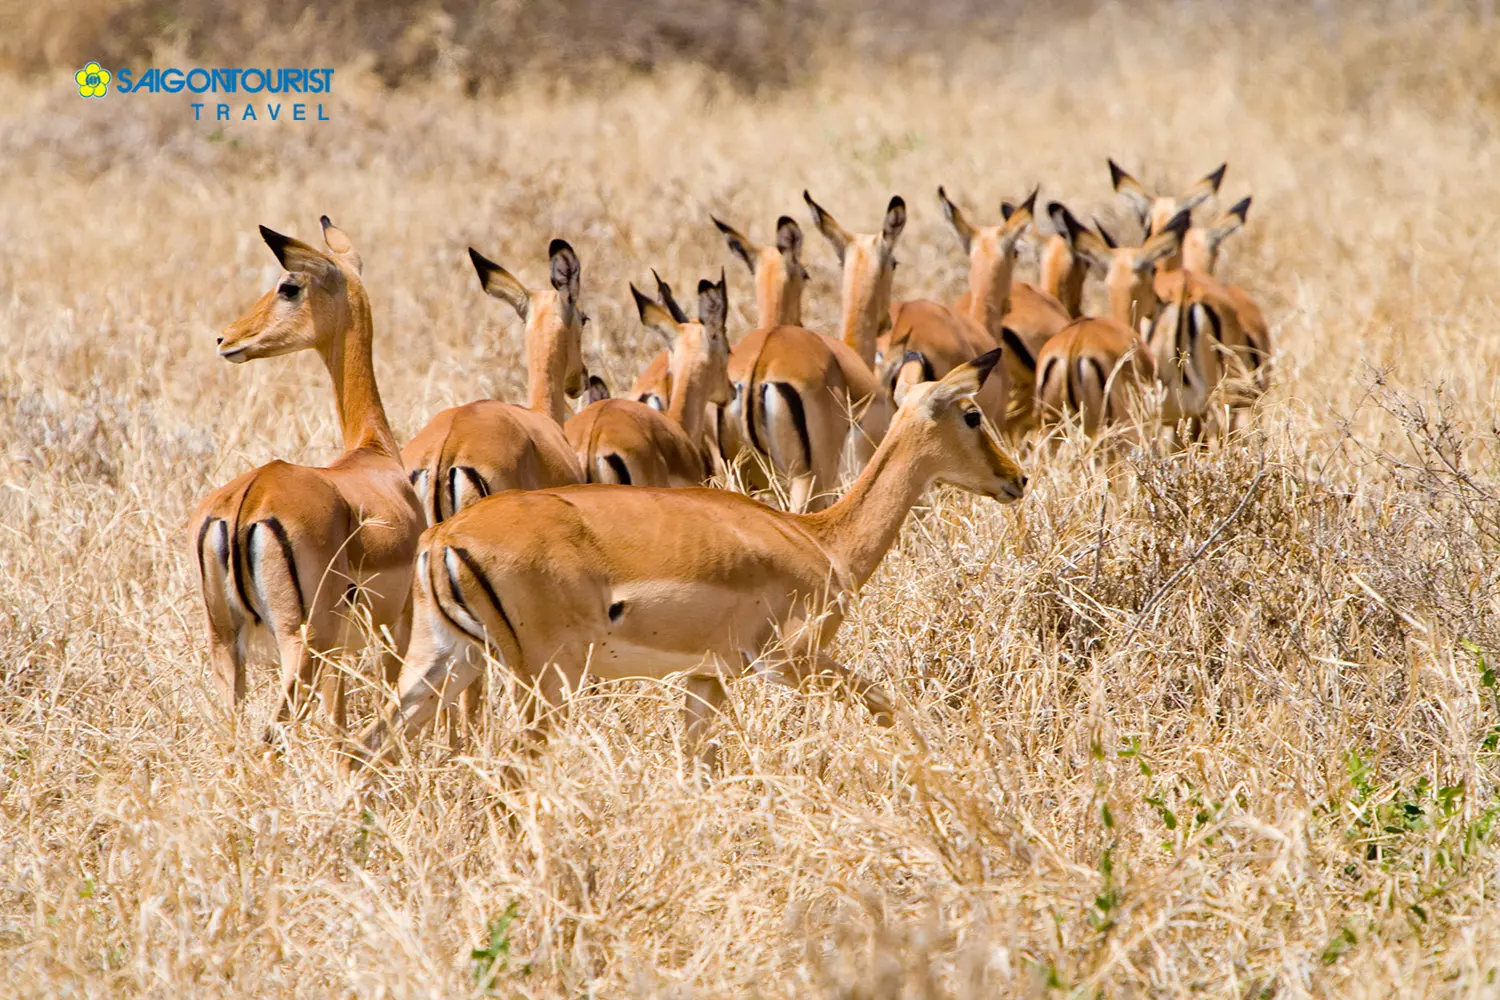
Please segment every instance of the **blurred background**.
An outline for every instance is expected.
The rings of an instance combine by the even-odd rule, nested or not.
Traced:
[[[206,65],[306,65],[366,68],[389,86],[433,80],[457,83],[472,93],[491,92],[529,71],[580,87],[597,81],[600,71],[644,71],[678,62],[695,63],[741,88],[786,88],[852,62],[888,66],[916,61],[931,69],[979,49],[1001,59],[1047,47],[1050,32],[1098,14],[1155,22],[1162,47],[1141,57],[1171,62],[1200,57],[1191,48],[1214,50],[1230,40],[1276,48],[1298,39],[1315,40],[1326,54],[1340,49],[1350,33],[1380,40],[1326,81],[1340,89],[1356,78],[1417,87],[1467,89],[1493,110],[1500,99],[1500,73],[1493,59],[1474,59],[1495,16],[1495,0],[1268,0],[1264,2],[1173,0],[1050,0],[1044,4],[1010,0],[632,0],[396,0],[379,4],[261,0],[233,4],[202,0],[4,1],[0,3],[0,71],[29,74],[82,65],[85,60],[132,66],[172,59]],[[1405,30],[1438,17],[1466,22],[1477,51],[1449,45],[1439,59],[1424,50],[1421,32],[1403,38]],[[1071,71],[1088,75],[1095,67],[1079,62]],[[1201,30],[1188,47],[1184,31]]]

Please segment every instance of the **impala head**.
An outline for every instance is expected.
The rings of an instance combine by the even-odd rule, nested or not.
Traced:
[[[728,224],[714,217],[713,222],[723,235],[731,251],[743,261],[751,272],[755,283],[758,323],[762,327],[777,325],[801,325],[801,299],[808,274],[801,260],[803,236],[799,225],[787,215],[777,220],[776,241],[775,246],[757,246]]]
[[[913,460],[926,463],[924,473],[929,480],[947,483],[1002,502],[1011,502],[1022,497],[1028,480],[1018,462],[1005,451],[993,426],[983,416],[974,398],[998,362],[1002,352],[998,348],[955,368],[940,379],[930,380],[931,366],[920,352],[907,352],[897,376],[895,399],[899,409],[888,432],[888,439],[896,437],[916,455]]]
[[[804,198],[820,231],[834,248],[842,267],[842,338],[857,350],[869,365],[873,363],[876,340],[890,324],[889,312],[895,264],[894,250],[906,222],[906,207],[903,199],[897,195],[890,200],[881,232],[876,234],[855,234],[846,230],[804,191]]]
[[[1177,253],[1181,246],[1182,237],[1190,225],[1190,210],[1182,209],[1141,247],[1121,247],[1100,225],[1098,234],[1083,226],[1066,207],[1056,201],[1048,204],[1048,213],[1059,233],[1065,236],[1075,254],[1103,276],[1109,300],[1110,316],[1134,329],[1139,319],[1151,316],[1155,311],[1154,267],[1158,261]]]
[[[1219,249],[1223,240],[1241,228],[1245,223],[1252,198],[1246,197],[1225,212],[1209,225],[1190,228],[1184,238],[1181,255],[1183,268],[1205,274],[1211,274],[1216,266]]]
[[[324,215],[321,219],[327,253],[261,225],[260,233],[284,269],[272,289],[264,294],[245,314],[224,329],[218,340],[218,356],[236,363],[309,349],[326,350],[349,327],[353,296],[364,297],[360,276],[361,261],[349,238]]]
[[[669,286],[653,271],[658,286],[659,302],[643,294],[632,284],[630,288],[642,323],[666,338],[670,352],[670,368],[673,386],[691,387],[701,395],[701,402],[723,405],[730,401],[733,392],[728,378],[729,348],[726,332],[727,308],[727,285],[723,272],[718,283],[705,280],[699,282],[699,320],[693,323],[678,305]]]
[[[948,197],[943,187],[938,188],[938,197],[946,218],[957,234],[965,252],[969,254],[971,267],[970,287],[974,288],[986,280],[1009,281],[1019,240],[1033,221],[1033,210],[1038,191],[1034,189],[1019,207],[1005,201],[1001,207],[1003,222],[997,226],[974,226],[967,221],[962,212]]]
[[[588,384],[581,354],[582,328],[589,320],[579,306],[581,267],[577,254],[566,241],[554,238],[549,247],[551,289],[529,290],[509,272],[470,247],[469,254],[485,293],[509,303],[525,324],[526,347],[531,370],[545,370],[550,380],[560,381],[569,397],[576,398],[586,391]]]
[[[1149,194],[1142,184],[1110,158],[1109,164],[1113,188],[1136,212],[1148,235],[1158,233],[1179,213],[1185,210],[1189,212],[1216,195],[1227,169],[1227,162],[1199,179],[1184,196]]]

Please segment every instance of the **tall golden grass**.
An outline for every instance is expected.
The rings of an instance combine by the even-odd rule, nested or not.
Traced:
[[[192,123],[185,96],[80,102],[63,71],[0,80],[0,993],[11,996],[981,997],[1023,995],[1494,996],[1499,965],[1500,456],[1497,452],[1500,24],[1486,8],[1329,3],[1226,14],[1211,5],[1110,6],[1036,32],[893,62],[826,56],[795,86],[751,94],[692,64],[578,80],[530,77],[479,101],[440,75],[389,91],[370,74],[340,71],[327,125]],[[896,293],[947,298],[960,290],[965,266],[932,196],[939,182],[980,222],[1029,187],[1114,219],[1104,157],[1175,187],[1228,159],[1225,195],[1256,197],[1222,272],[1260,297],[1278,335],[1276,386],[1246,436],[1207,452],[1136,451],[1111,464],[1080,440],[1027,454],[1032,492],[1009,509],[942,491],[913,519],[844,627],[837,655],[897,690],[903,722],[886,732],[838,695],[734,685],[722,728],[724,775],[705,789],[679,771],[676,695],[666,684],[609,685],[581,695],[519,791],[499,777],[521,754],[503,695],[465,753],[434,737],[358,800],[336,779],[333,737],[309,719],[274,759],[259,744],[274,675],[259,667],[244,715],[230,720],[212,703],[195,569],[182,530],[191,504],[212,486],[273,457],[323,463],[338,444],[324,372],[306,355],[233,368],[215,359],[213,336],[275,278],[256,223],[308,238],[325,211],[359,243],[373,304],[382,390],[400,435],[454,401],[522,395],[518,325],[478,289],[463,252],[469,243],[536,283],[550,237],[566,236],[583,258],[588,365],[622,387],[656,346],[631,315],[627,280],[689,281],[729,267],[733,332],[748,328],[750,287],[708,221],[711,212],[763,239],[806,187],[850,228],[869,229],[893,192],[912,205]],[[809,323],[829,329],[838,294],[832,253],[809,228]],[[367,681],[353,712],[374,711]]]

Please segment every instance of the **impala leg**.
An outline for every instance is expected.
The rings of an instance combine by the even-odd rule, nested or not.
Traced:
[[[817,477],[811,473],[806,473],[792,478],[789,492],[788,505],[789,512],[799,513],[807,511],[817,486]]]
[[[403,668],[404,659],[410,643],[413,617],[413,594],[409,591],[401,613],[389,626],[392,643],[390,647],[381,647],[380,662],[382,679],[385,685],[391,688],[396,688]]]
[[[268,727],[265,736],[266,743],[275,742],[279,727],[300,716],[305,707],[303,693],[311,689],[316,673],[315,656],[301,629],[296,632],[278,637],[278,644],[281,662],[280,681],[281,694],[272,726]]]
[[[555,710],[562,704],[566,691],[565,676],[561,667],[556,664],[548,664],[538,676],[525,678],[529,683],[525,684],[522,705],[522,716],[527,726],[524,735],[532,744],[532,752],[538,752],[547,740],[554,722]]]
[[[235,711],[246,697],[245,646],[245,619],[230,606],[227,593],[229,570],[227,563],[227,529],[221,520],[204,529],[199,558],[203,567],[202,592],[205,607],[213,684],[221,705],[228,711]]]
[[[694,675],[687,679],[683,711],[683,748],[686,761],[692,764],[696,751],[696,764],[706,774],[712,775],[717,767],[718,748],[715,742],[704,739],[714,717],[719,713],[727,694],[719,675]]]
[[[815,673],[820,679],[830,677],[845,684],[852,694],[860,699],[871,713],[878,725],[888,727],[894,724],[894,710],[891,698],[880,686],[866,680],[845,667],[825,652],[818,651],[815,661]]]
[[[399,728],[408,740],[415,737],[436,715],[445,703],[450,703],[481,671],[477,650],[467,643],[463,649],[450,647],[434,648],[422,629],[413,638],[401,680],[399,707],[392,717],[379,719],[366,729],[351,752],[350,768],[366,764],[375,764],[392,750],[391,732]]]
[[[243,628],[222,629],[214,622],[211,614],[209,629],[210,652],[213,680],[220,704],[230,712],[237,710],[246,697],[246,678]]]

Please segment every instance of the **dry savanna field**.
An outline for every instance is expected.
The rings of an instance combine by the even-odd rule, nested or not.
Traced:
[[[17,996],[991,997],[996,996],[1475,997],[1500,995],[1500,450],[1495,399],[1500,372],[1500,21],[1487,6],[1346,3],[1223,10],[1191,3],[1070,9],[930,53],[826,40],[794,80],[755,87],[687,62],[518,75],[476,91],[435,72],[391,88],[358,59],[340,65],[326,124],[194,124],[186,95],[79,101],[67,67],[0,74],[0,995]],[[722,775],[701,784],[680,765],[678,696],[670,683],[617,683],[581,692],[535,763],[525,756],[497,665],[484,727],[461,751],[430,737],[361,791],[338,777],[335,738],[316,714],[292,727],[279,757],[260,742],[276,686],[270,660],[253,667],[246,711],[232,719],[215,702],[187,515],[209,489],[273,457],[319,465],[338,453],[328,376],[310,353],[234,367],[215,357],[214,336],[268,288],[279,270],[256,225],[315,241],[326,212],[363,251],[383,397],[403,440],[445,405],[524,393],[519,322],[475,282],[467,245],[540,285],[550,238],[566,237],[582,259],[586,365],[621,391],[660,343],[637,320],[626,286],[658,271],[681,288],[728,267],[731,339],[751,326],[751,283],[708,220],[714,213],[765,242],[783,212],[807,231],[807,325],[828,330],[837,315],[837,264],[801,206],[804,186],[851,229],[873,232],[892,193],[910,205],[894,294],[949,300],[963,289],[967,265],[934,197],[940,183],[981,223],[1032,187],[1138,237],[1109,186],[1110,155],[1155,186],[1178,189],[1227,159],[1221,206],[1253,194],[1249,225],[1227,244],[1220,274],[1256,295],[1276,334],[1274,386],[1243,435],[1205,449],[1099,447],[1073,434],[1050,449],[1017,447],[1032,480],[1024,501],[1006,507],[943,488],[928,494],[844,625],[836,655],[897,693],[899,724],[887,731],[839,691],[794,692],[751,679],[734,684],[720,728]],[[364,661],[350,706],[356,725],[374,716],[377,694]]]

